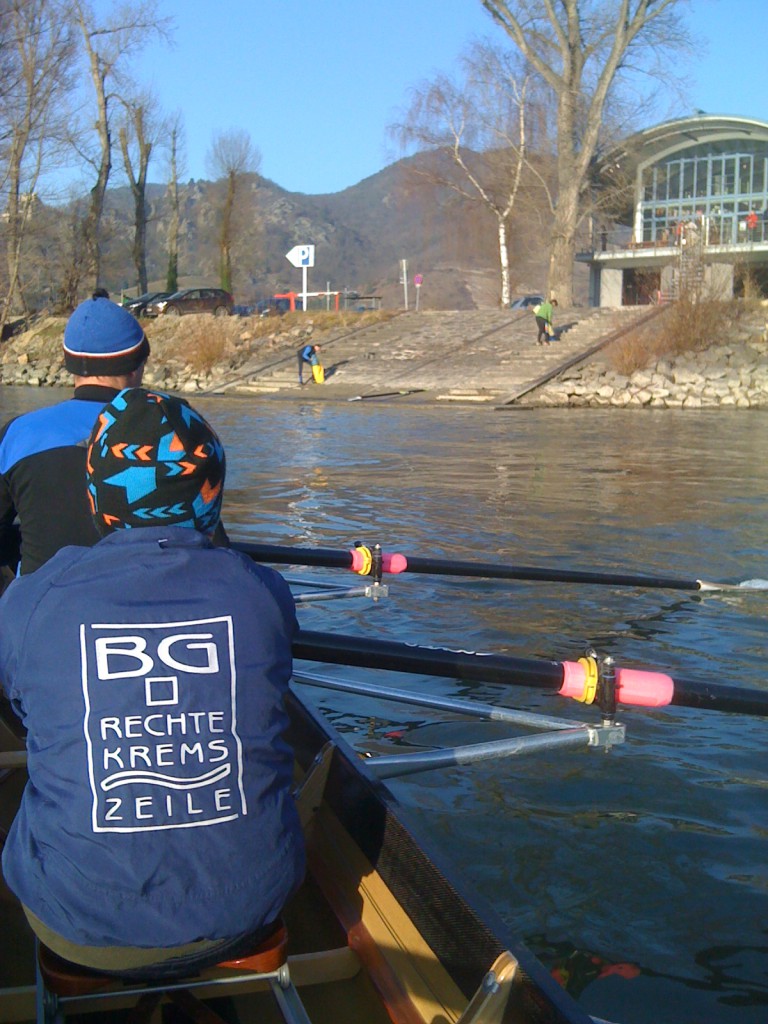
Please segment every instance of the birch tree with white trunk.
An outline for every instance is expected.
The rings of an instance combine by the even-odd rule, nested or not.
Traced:
[[[500,283],[500,305],[505,309],[510,301],[509,225],[522,182],[529,146],[528,113],[532,82],[522,63],[508,53],[484,44],[475,44],[469,48],[461,60],[461,72],[455,77],[441,75],[413,90],[411,102],[400,123],[389,129],[405,149],[432,150],[450,159],[433,161],[421,166],[418,172],[435,185],[443,186],[465,199],[482,204],[491,214],[496,225]]]

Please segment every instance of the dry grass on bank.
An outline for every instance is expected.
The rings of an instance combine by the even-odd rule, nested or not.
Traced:
[[[298,346],[309,337],[321,344],[323,336],[365,327],[391,319],[396,313],[392,311],[371,311],[362,313],[311,311],[306,314],[302,312],[287,313],[281,316],[257,317],[213,317],[203,314],[171,319],[163,317],[147,322],[146,329],[150,342],[164,358],[188,364],[194,372],[204,374],[237,360],[238,353],[262,346],[278,348],[294,343]]]
[[[168,363],[189,365],[195,373],[204,374],[219,367],[240,363],[256,349],[262,347],[273,349],[295,347],[311,338],[322,345],[323,338],[333,334],[340,334],[386,321],[397,315],[397,311],[381,310],[359,313],[317,311],[288,313],[282,316],[256,317],[214,317],[209,314],[192,314],[181,317],[162,317],[141,321],[152,348],[152,363],[158,366]],[[33,361],[54,361],[61,356],[61,346],[67,317],[46,317],[35,319],[29,328],[3,343],[0,359],[4,362],[16,359],[23,352]]]
[[[612,369],[626,376],[631,375],[634,371],[647,368],[660,359],[688,352],[697,352],[728,341],[735,322],[748,312],[754,312],[755,305],[723,301],[707,300],[693,301],[689,298],[682,298],[673,304],[656,320],[631,332],[611,346],[607,354]]]
[[[176,321],[174,331],[167,339],[164,351],[164,359],[174,359],[189,365],[196,373],[207,373],[218,365],[223,365],[230,361],[236,352],[235,339],[230,328],[229,318],[191,315]],[[152,345],[156,340],[153,336],[154,332],[149,327],[147,331]]]

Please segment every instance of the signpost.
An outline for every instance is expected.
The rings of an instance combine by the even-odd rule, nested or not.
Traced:
[[[314,259],[315,249],[314,245],[308,244],[304,245],[295,245],[285,256],[293,266],[302,269],[302,308],[306,313],[307,307],[307,269],[314,266]]]
[[[420,289],[423,282],[423,275],[417,273],[414,277],[414,283],[416,290],[416,301],[415,308],[417,312],[419,310],[420,300]]]
[[[406,259],[401,259],[400,263],[401,271],[401,282],[404,288],[404,307],[405,311],[408,311],[408,284],[407,277],[408,263]]]

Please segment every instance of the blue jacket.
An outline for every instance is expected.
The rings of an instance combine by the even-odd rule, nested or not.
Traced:
[[[118,389],[99,385],[80,385],[72,399],[24,414],[9,421],[0,432],[0,563],[13,564],[17,537],[13,523],[18,514],[22,537],[22,574],[34,571],[63,546],[68,544],[93,545],[99,538],[89,510],[84,482],[87,441],[100,410],[117,394]]]
[[[49,927],[71,941],[86,945],[176,946],[201,939],[228,939],[273,921],[304,875],[303,839],[291,794],[292,754],[284,738],[287,718],[283,703],[292,669],[291,642],[297,627],[293,600],[283,577],[229,549],[216,548],[193,529],[160,527],[115,532],[91,548],[65,547],[36,572],[13,581],[0,602],[0,672],[6,692],[27,727],[29,780],[3,852],[3,872],[12,891]]]
[[[319,364],[319,359],[312,344],[308,344],[299,349],[299,355],[302,360],[309,363],[314,366]]]

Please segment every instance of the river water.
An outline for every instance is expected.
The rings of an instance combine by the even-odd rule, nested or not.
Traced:
[[[476,407],[407,407],[384,403],[301,404],[264,399],[220,398],[195,402],[218,429],[229,455],[224,519],[233,538],[344,549],[357,540],[414,555],[730,582],[768,578],[768,415],[741,411],[520,410],[500,413]],[[415,809],[467,878],[562,979],[588,1013],[626,1024],[765,1024],[768,1009],[768,719],[687,709],[643,710],[622,709],[628,742],[610,751],[567,752],[434,772],[389,784],[403,803]],[[625,665],[659,669],[686,679],[768,688],[765,676],[767,591],[745,590],[709,594],[550,583],[499,582],[407,575],[389,579],[390,595],[384,602],[333,602],[301,609],[303,627],[546,659],[577,659],[588,643]],[[462,726],[448,716],[313,689],[308,694],[360,750],[413,749],[415,744],[473,742],[505,734],[494,724]],[[538,691],[381,675],[384,682],[582,719],[591,711]],[[63,393],[3,389],[3,415],[60,399]],[[339,574],[318,570],[314,574],[339,582]]]

